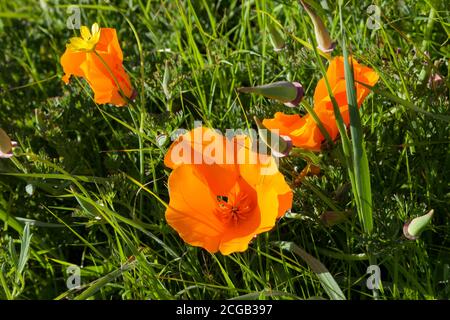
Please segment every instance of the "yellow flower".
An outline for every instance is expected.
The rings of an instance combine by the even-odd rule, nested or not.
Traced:
[[[68,49],[74,51],[90,51],[94,50],[96,45],[100,39],[100,29],[98,24],[94,23],[91,28],[91,32],[87,26],[82,26],[80,30],[81,34],[81,37],[74,37],[70,39],[70,43],[66,45]]]

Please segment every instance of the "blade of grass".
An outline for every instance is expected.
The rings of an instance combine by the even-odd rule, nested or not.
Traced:
[[[345,34],[343,37],[344,72],[345,74],[346,89],[350,118],[350,130],[351,134],[353,167],[357,193],[353,193],[360,199],[355,203],[360,204],[358,211],[359,217],[365,231],[370,234],[373,229],[372,198],[370,179],[370,174],[368,160],[363,139],[363,135],[361,121],[358,108],[356,96],[356,90],[354,84],[353,67],[349,62],[349,57],[346,45]]]
[[[21,239],[21,248],[17,266],[16,273],[16,282],[18,282],[20,278],[21,277],[29,257],[30,246],[32,235],[30,232],[30,227],[29,223],[26,223],[24,227],[23,232]]]
[[[346,92],[349,109],[350,119],[350,127],[352,146],[352,156],[354,175],[354,185],[352,185],[352,190],[356,201],[358,216],[366,234],[371,234],[373,230],[373,219],[372,196],[369,166],[367,155],[365,148],[361,122],[358,108],[354,78],[353,64],[350,64],[347,46],[342,11],[342,0],[339,4],[339,10],[342,38],[342,44],[344,60],[344,73],[346,85]],[[376,259],[369,253],[369,262],[372,266],[377,264]],[[375,287],[372,292],[375,299],[378,299],[378,291]]]
[[[328,295],[332,300],[346,300],[345,296],[344,294],[335,280],[328,270],[320,261],[309,254],[294,243],[290,242],[281,241],[273,243],[282,249],[294,253],[303,259],[317,276],[323,288]]]
[[[128,271],[133,269],[137,263],[137,260],[136,260],[129,263],[125,264],[118,269],[86,285],[87,289],[77,296],[76,295],[75,300],[85,300],[93,295],[103,287],[109,283],[113,281],[124,273]]]

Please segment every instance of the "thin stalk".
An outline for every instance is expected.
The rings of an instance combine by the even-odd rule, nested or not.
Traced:
[[[6,296],[7,301],[8,300],[12,300],[13,298],[13,296],[9,290],[8,286],[7,285],[6,281],[3,275],[3,265],[1,269],[0,267],[0,282],[2,286]]]

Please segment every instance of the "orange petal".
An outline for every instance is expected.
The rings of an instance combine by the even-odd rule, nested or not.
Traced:
[[[220,251],[223,255],[228,255],[232,253],[239,252],[243,252],[247,250],[248,248],[249,242],[253,239],[254,235],[255,234],[251,234],[241,237],[235,237],[221,242],[219,247]]]
[[[284,216],[288,211],[292,209],[293,199],[293,191],[289,189],[289,192],[285,193],[279,193],[278,198],[278,204],[279,202],[278,209],[278,213],[277,218],[280,218]]]
[[[276,190],[272,188],[268,188],[263,185],[257,186],[258,196],[258,202],[260,210],[261,220],[260,226],[257,231],[258,234],[264,232],[271,230],[275,225],[276,221],[279,216],[279,211],[278,194]]]
[[[88,53],[86,60],[81,66],[81,69],[85,72],[85,77],[94,92],[94,99],[96,103],[101,104],[110,103],[118,106],[122,106],[126,104],[126,102],[120,94],[116,82],[117,81],[122,90],[124,90],[125,95],[131,96],[132,90],[128,83],[123,79],[120,71],[110,67],[114,64],[111,62],[112,58],[104,59],[110,70],[108,70],[102,61],[93,53]]]
[[[330,63],[327,70],[326,75],[331,89],[334,94],[334,89],[338,81],[344,79],[343,58],[341,57],[335,57]],[[317,84],[314,95],[314,105],[318,104],[321,100],[329,96],[329,93],[326,85],[325,78],[321,78]]]
[[[282,174],[278,172],[276,175],[268,176],[262,180],[260,185],[257,185],[258,201],[261,212],[261,223],[257,233],[259,233],[267,231],[273,228],[277,219],[282,217],[286,212],[292,208],[293,198],[293,193],[291,189],[287,184]]]
[[[84,77],[84,72],[80,67],[86,58],[86,52],[74,52],[67,49],[61,57],[60,62],[63,68],[65,74],[62,79],[67,85],[71,76],[72,75],[82,77]]]
[[[106,54],[115,57],[121,64],[123,60],[123,53],[120,46],[117,35],[116,30],[112,28],[101,28],[101,36],[96,46],[96,51],[100,54]]]
[[[293,196],[290,188],[285,181],[284,177],[279,171],[276,163],[273,157],[265,155],[257,154],[251,150],[250,139],[247,139],[245,144],[241,146],[239,152],[254,153],[258,156],[255,158],[259,161],[255,164],[245,163],[239,163],[239,174],[247,183],[257,191],[259,207],[261,208],[261,225],[264,225],[263,230],[269,229],[272,227],[276,217],[280,217],[285,214],[287,210],[291,209]],[[278,207],[271,215],[264,214],[266,206],[261,206],[259,198],[261,194],[264,197],[268,197],[271,191],[275,190],[276,193],[271,201]],[[239,142],[239,136],[235,139]],[[267,225],[267,221],[271,222]],[[272,214],[274,219],[272,220]]]
[[[336,57],[331,61],[326,74],[332,91],[335,96],[340,93],[346,92],[344,61],[344,57]],[[378,74],[371,68],[361,65],[354,58],[352,60],[354,71],[354,80],[371,86],[375,85],[379,78]],[[314,95],[314,104],[317,105],[324,99],[330,100],[327,88],[326,87],[324,77],[317,84]],[[363,86],[356,83],[358,107],[359,107],[370,92],[370,90]],[[339,106],[347,105],[346,95],[341,95],[339,99],[336,98]]]
[[[226,142],[224,136],[216,132],[215,130],[203,127],[197,127],[192,130],[178,137],[172,144],[166,154],[164,160],[165,165],[172,169],[182,164],[200,164],[204,163],[208,164],[217,163],[226,163]]]
[[[270,177],[272,179],[267,179],[263,182],[263,186],[269,187],[276,191],[278,199],[278,211],[277,218],[282,217],[286,212],[292,208],[293,200],[293,192],[289,186],[286,182],[284,177],[279,171],[278,173]]]
[[[123,55],[117,36],[116,30],[111,28],[101,28],[101,36],[99,42],[96,47],[96,50],[99,54],[106,62],[109,67],[112,71],[121,89],[128,98],[130,98],[133,92],[130,80],[123,67]],[[107,75],[112,78],[110,73]]]
[[[200,246],[205,248],[211,252],[216,252],[219,248],[220,241],[221,237],[224,232],[224,224],[215,216],[216,200],[215,196],[210,190],[203,176],[197,170],[193,165],[183,165],[176,168],[171,174],[168,181],[170,196],[169,208],[166,211],[166,220],[179,234],[184,241],[194,246]]]
[[[331,101],[327,101],[323,100],[322,103],[315,107],[314,109],[317,115],[333,141],[336,138],[339,133],[337,125],[334,114],[334,111],[332,106]]]
[[[287,115],[280,112],[276,112],[274,119],[264,119],[263,124],[270,129],[278,129],[280,134],[288,136],[292,139],[293,145],[299,147],[310,150],[320,150],[320,148],[323,137],[317,125],[312,118],[308,115],[301,117],[298,115]]]
[[[238,174],[234,162],[227,163],[228,160],[233,161],[233,156],[229,154],[233,152],[232,147],[230,150],[231,143],[221,135],[214,130],[203,127],[198,127],[185,134],[180,136],[169,148],[164,159],[164,164],[168,167],[173,169],[182,164],[195,164],[207,181],[209,186],[215,194],[226,195],[235,182]]]

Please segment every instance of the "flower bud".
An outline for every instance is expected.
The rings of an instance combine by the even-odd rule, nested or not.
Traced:
[[[258,133],[261,139],[271,150],[271,154],[275,157],[284,157],[288,155],[292,148],[292,140],[287,136],[281,136],[270,130],[264,126],[260,120],[256,117],[254,117],[258,130]]]
[[[336,45],[331,39],[327,29],[324,24],[320,17],[316,14],[312,7],[303,0],[299,0],[301,4],[310,17],[314,26],[314,31],[317,43],[318,43],[318,49],[325,53],[328,53],[333,51]]]
[[[441,75],[437,73],[433,73],[429,78],[428,82],[428,86],[432,89],[435,90],[439,87],[444,83],[444,80]]]
[[[4,130],[0,128],[0,158],[9,158],[13,156],[12,149],[13,151],[13,147],[17,146],[17,142],[11,140],[10,138]]]
[[[434,210],[430,210],[427,214],[418,217],[411,220],[404,224],[403,230],[404,236],[410,240],[415,240],[419,238],[421,234],[431,221],[434,213]]]
[[[294,107],[298,106],[303,98],[304,94],[304,90],[301,84],[297,82],[279,81],[270,84],[252,87],[245,87],[237,88],[238,92],[245,93],[255,93],[271,99],[277,100],[289,107]]]

